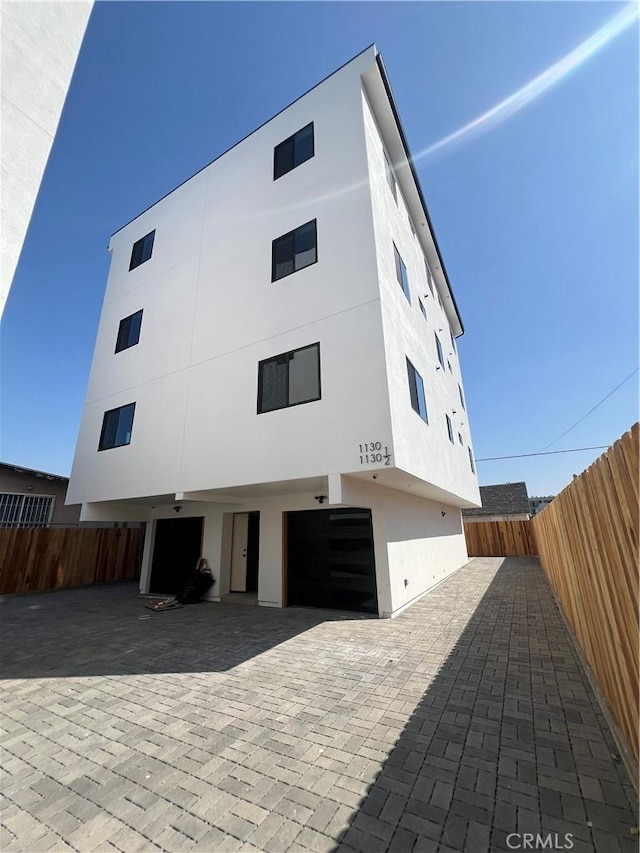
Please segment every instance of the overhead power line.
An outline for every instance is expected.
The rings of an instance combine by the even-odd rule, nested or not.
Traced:
[[[584,415],[577,421],[554,440],[541,449],[541,452],[546,450],[566,435],[578,425],[582,422],[630,379],[637,373],[640,368],[637,368],[624,379]]]
[[[547,455],[553,455],[558,454],[578,452],[599,449],[608,449],[609,445],[602,446],[587,447],[563,450],[531,453],[503,456],[482,458],[474,460],[477,462],[491,461],[509,459]]]

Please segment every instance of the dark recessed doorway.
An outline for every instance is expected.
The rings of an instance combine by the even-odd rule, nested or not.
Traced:
[[[154,594],[175,595],[183,585],[189,573],[195,568],[201,555],[203,527],[204,518],[200,517],[191,517],[187,518],[157,519],[149,592]]]
[[[352,508],[288,512],[287,519],[287,604],[292,605],[376,613],[378,609],[371,510]]]
[[[233,521],[230,592],[257,593],[258,589],[259,544],[260,524],[260,513],[256,511],[234,514]]]

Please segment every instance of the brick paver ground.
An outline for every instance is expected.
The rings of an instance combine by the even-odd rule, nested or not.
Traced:
[[[613,742],[536,559],[476,559],[395,620],[377,620],[344,613],[204,604],[158,614],[145,610],[130,584],[15,598],[2,602],[3,813],[1,851],[210,851],[406,853],[535,849],[509,833],[526,833],[552,835],[555,849],[571,849],[604,853],[636,850],[634,796]]]

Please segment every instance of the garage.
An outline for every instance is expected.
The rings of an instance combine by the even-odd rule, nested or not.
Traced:
[[[286,587],[288,605],[378,613],[372,521],[370,509],[351,508],[288,512],[286,525],[287,543]]]
[[[188,575],[194,570],[201,555],[204,517],[188,517],[184,518],[159,519],[156,523],[156,529],[149,592],[154,594],[175,595],[184,583]]]

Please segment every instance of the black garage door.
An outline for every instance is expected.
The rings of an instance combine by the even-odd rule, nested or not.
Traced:
[[[194,570],[201,555],[203,525],[204,517],[186,517],[188,518],[159,519],[156,523],[156,530],[149,592],[157,594],[175,595],[183,585],[189,573]]]
[[[347,509],[289,512],[287,526],[287,579],[288,605],[294,605],[378,613],[371,513],[370,509]]]

